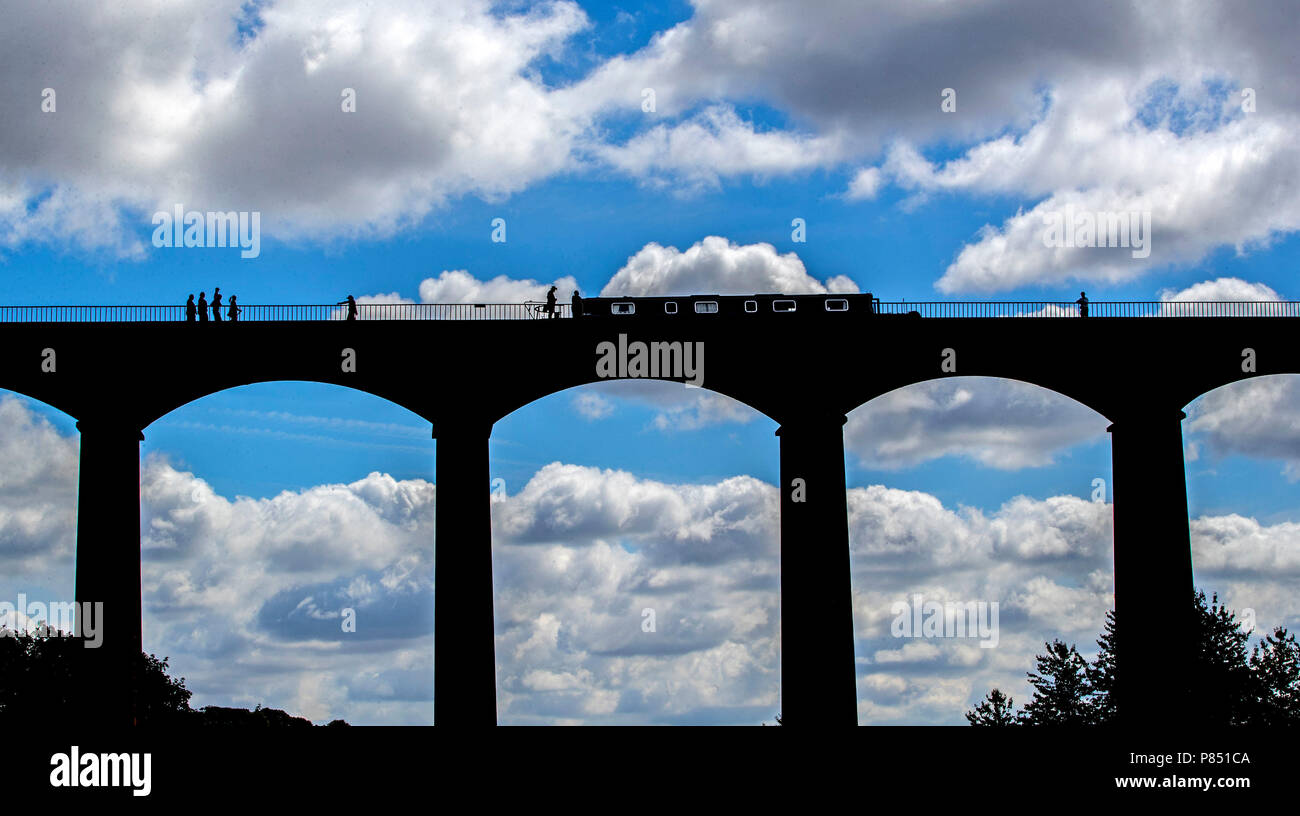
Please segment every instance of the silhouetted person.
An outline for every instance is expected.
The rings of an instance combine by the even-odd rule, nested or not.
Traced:
[[[548,319],[553,319],[556,315],[556,304],[557,300],[556,296],[557,286],[553,285],[547,293],[544,310],[548,315]]]
[[[357,319],[358,311],[357,305],[353,296],[352,295],[348,295],[345,300],[336,304],[337,305],[348,305],[346,321],[352,321]]]
[[[582,304],[583,300],[580,295],[578,290],[574,290],[572,298],[572,316],[576,318],[582,316]]]
[[[227,314],[228,318],[232,322],[238,321],[238,317],[242,310],[237,305],[237,296],[232,295],[230,299]]]
[[[200,322],[208,322],[208,303],[204,292],[201,291],[197,305],[198,316]]]
[[[186,322],[196,322],[196,306],[192,292],[188,297],[185,307],[186,312]]]
[[[219,287],[214,287],[214,296],[212,300],[211,306],[214,322],[220,322],[222,318],[221,317],[222,297],[220,293]]]
[[[1081,291],[1080,297],[1076,302],[1079,307],[1079,317],[1087,317],[1089,313],[1088,308],[1088,300],[1085,293]]]

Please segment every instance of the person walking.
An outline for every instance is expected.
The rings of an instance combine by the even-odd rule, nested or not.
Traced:
[[[185,305],[186,322],[196,322],[196,306],[193,295],[191,292]]]
[[[1088,302],[1085,292],[1081,291],[1080,298],[1075,302],[1078,304],[1080,317],[1088,317],[1089,313]]]
[[[197,307],[198,317],[200,322],[208,322],[209,318],[208,307],[208,303],[206,299],[205,292],[201,292],[198,300]]]
[[[557,300],[556,296],[557,286],[553,285],[547,293],[544,310],[548,315],[548,319],[552,319],[556,317],[556,304]]]
[[[219,287],[214,287],[214,295],[211,304],[212,313],[214,322],[221,322],[222,297],[220,293]]]
[[[237,296],[232,295],[229,301],[229,305],[227,313],[228,319],[232,322],[238,321],[241,310],[237,305]]]

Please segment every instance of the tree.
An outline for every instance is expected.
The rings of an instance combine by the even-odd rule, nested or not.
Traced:
[[[1019,724],[1019,719],[1014,710],[1014,703],[1013,699],[1005,695],[995,687],[988,695],[974,710],[966,712],[965,716],[971,726],[996,727],[1014,726]]]
[[[1117,630],[1115,610],[1109,610],[1107,614],[1102,636],[1096,641],[1099,649],[1097,656],[1087,671],[1087,678],[1091,687],[1093,711],[1097,724],[1114,723],[1116,716],[1115,673],[1117,647],[1116,634]]]
[[[155,655],[141,654],[138,659],[136,673],[138,685],[136,693],[136,713],[139,724],[169,723],[193,713],[189,703],[192,693],[185,685],[184,677],[177,680],[167,674],[169,658],[158,659]]]
[[[1193,595],[1193,666],[1189,677],[1170,677],[1167,681],[1173,692],[1186,692],[1188,718],[1210,726],[1300,724],[1300,642],[1281,626],[1247,653],[1248,633],[1242,630],[1234,614],[1214,594],[1208,602],[1202,590]],[[1048,645],[1047,654],[1036,656],[1038,673],[1027,674],[1036,692],[1017,717],[1017,723],[1029,725],[1065,725],[1104,724],[1116,722],[1117,637],[1120,630],[1116,611],[1108,612],[1104,632],[1097,642],[1100,651],[1090,665],[1073,648],[1058,640]],[[998,689],[965,716],[972,725],[987,725]],[[1001,718],[1012,714],[1009,699],[1000,714]]]
[[[1294,634],[1279,626],[1253,648],[1249,662],[1250,668],[1256,681],[1256,701],[1250,717],[1251,724],[1300,726],[1300,647]]]
[[[1216,592],[1208,605],[1204,591],[1197,591],[1195,598],[1196,640],[1193,670],[1189,685],[1189,704],[1199,723],[1215,726],[1243,725],[1247,722],[1255,697],[1254,681],[1247,658],[1247,643],[1250,635],[1242,630],[1234,614],[1219,602]]]
[[[1092,688],[1088,679],[1088,664],[1073,645],[1068,645],[1058,639],[1047,645],[1047,654],[1036,656],[1037,673],[1028,673],[1028,678],[1035,691],[1031,700],[1025,706],[1021,716],[1028,725],[1078,726],[1096,724],[1096,714],[1091,700]]]
[[[28,723],[50,724],[76,721],[86,715],[87,685],[95,682],[97,667],[93,650],[88,650],[81,639],[62,635],[54,629],[42,626],[31,633],[18,632],[0,627],[0,727]],[[259,706],[254,710],[208,707],[198,712],[190,707],[191,691],[185,687],[185,678],[172,678],[168,673],[168,659],[141,652],[132,668],[136,722],[140,725],[202,725],[311,726],[310,721],[290,715],[283,711]],[[334,720],[330,725],[348,725],[343,720]]]

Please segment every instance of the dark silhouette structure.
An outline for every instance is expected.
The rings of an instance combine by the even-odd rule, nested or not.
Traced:
[[[857,722],[843,432],[846,413],[876,397],[910,384],[954,376],[996,377],[1038,384],[1084,404],[1111,420],[1116,610],[1127,631],[1161,633],[1122,641],[1116,692],[1121,723],[1157,728],[1177,724],[1187,713],[1162,679],[1193,670],[1192,577],[1181,425],[1183,407],[1206,391],[1253,376],[1300,372],[1294,321],[1275,317],[1116,318],[1104,316],[1114,304],[1096,304],[1090,320],[927,318],[928,306],[904,304],[913,316],[884,314],[893,304],[840,312],[839,297],[800,299],[797,312],[780,312],[789,296],[774,296],[769,311],[731,318],[689,306],[674,314],[646,308],[627,318],[611,307],[578,320],[477,319],[495,308],[446,307],[462,319],[327,320],[245,320],[239,333],[194,333],[175,321],[32,323],[0,318],[0,387],[44,402],[75,417],[81,434],[76,565],[76,601],[104,602],[104,644],[94,657],[101,662],[103,708],[118,722],[130,722],[130,657],[141,652],[139,476],[141,431],[170,411],[219,390],[260,382],[294,380],[344,385],[392,401],[428,420],[437,443],[435,724],[493,725],[496,712],[488,441],[494,422],[544,396],[598,380],[599,345],[624,342],[704,344],[703,387],[742,401],[779,424],[783,723],[796,726],[852,725]],[[435,375],[406,349],[441,349]],[[218,356],[230,363],[211,369],[193,367],[192,361]],[[1294,314],[1292,304],[1267,304],[1262,314]],[[43,349],[57,350],[57,371],[44,370]],[[516,365],[522,356],[546,358],[546,366]],[[665,369],[656,378],[681,382],[685,377]]]

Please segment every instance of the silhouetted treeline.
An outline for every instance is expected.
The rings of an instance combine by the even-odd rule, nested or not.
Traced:
[[[18,633],[0,627],[4,634],[0,636],[0,724],[74,722],[84,715],[88,689],[96,682],[95,654],[78,638],[60,636],[40,627],[33,633]],[[190,707],[191,691],[185,687],[185,678],[172,678],[167,672],[169,660],[141,652],[133,671],[136,684],[135,707],[137,724],[144,726],[312,726],[310,721],[279,710],[258,706],[253,710],[212,706],[196,709]],[[342,720],[334,720],[329,725],[349,725]]]
[[[1234,613],[1218,602],[1217,594],[1208,602],[1203,591],[1195,592],[1195,666],[1189,678],[1169,677],[1170,688],[1187,695],[1190,714],[1199,725],[1218,726],[1259,725],[1300,725],[1300,643],[1283,627],[1278,627],[1247,653],[1249,634],[1241,629]],[[1031,700],[1017,713],[1012,700],[995,687],[980,704],[964,715],[973,726],[1053,725],[1079,726],[1102,725],[1115,722],[1116,614],[1109,611],[1096,658],[1090,664],[1073,647],[1057,639],[1046,645],[1047,653],[1036,656],[1036,672],[1026,673],[1034,690]],[[1160,632],[1150,632],[1145,637],[1160,637]]]

